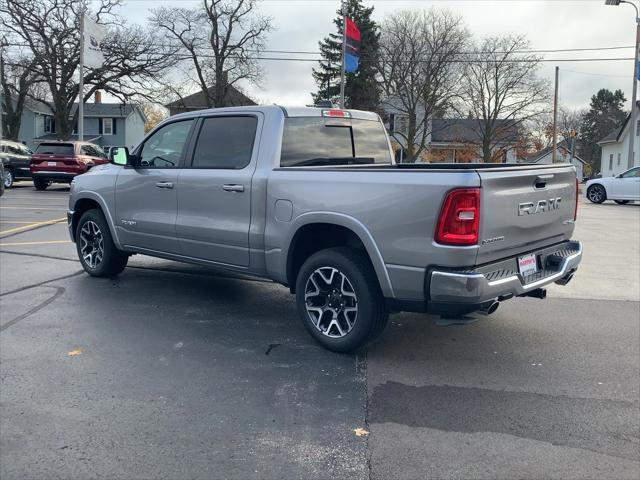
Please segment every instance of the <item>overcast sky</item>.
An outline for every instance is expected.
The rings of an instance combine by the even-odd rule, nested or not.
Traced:
[[[478,39],[488,35],[515,33],[526,34],[535,50],[632,46],[635,38],[634,10],[630,5],[606,6],[603,0],[553,0],[547,1],[523,0],[365,0],[364,4],[375,6],[374,19],[381,24],[385,16],[402,9],[425,9],[433,6],[450,9],[462,15],[470,32]],[[259,7],[260,12],[273,18],[274,31],[268,35],[266,48],[270,50],[304,50],[317,51],[319,41],[335,29],[333,21],[340,0],[261,0]],[[571,108],[587,107],[591,96],[600,88],[622,89],[630,102],[633,68],[633,61],[573,62],[546,62],[539,73],[552,80],[556,64],[560,67],[560,103]],[[243,85],[246,92],[261,103],[277,103],[285,105],[307,104],[311,102],[310,92],[316,90],[311,74],[314,62],[264,61],[265,75],[259,87]],[[162,5],[170,6],[197,7],[200,0],[125,0],[120,12],[130,23],[145,23],[149,15],[149,9]],[[546,59],[605,58],[633,57],[633,48],[617,50],[545,53]]]

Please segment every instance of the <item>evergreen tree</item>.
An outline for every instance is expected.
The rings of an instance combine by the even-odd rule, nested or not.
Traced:
[[[614,130],[621,127],[626,119],[627,113],[623,108],[624,103],[626,100],[622,91],[620,89],[613,92],[607,89],[601,89],[591,98],[590,109],[583,115],[580,129],[579,148],[579,156],[592,166],[594,172],[600,171],[601,149],[597,144],[600,140]]]
[[[361,45],[359,66],[355,73],[345,73],[345,103],[347,108],[377,111],[379,105],[379,98],[380,92],[375,77],[380,35],[378,26],[371,18],[374,7],[364,7],[361,0],[347,0],[346,11],[348,17],[354,21],[361,33]],[[318,86],[318,90],[313,96],[314,102],[339,99],[341,70],[343,20],[341,8],[333,22],[337,28],[337,33],[332,33],[319,44],[322,58],[318,67],[313,69],[313,76]]]

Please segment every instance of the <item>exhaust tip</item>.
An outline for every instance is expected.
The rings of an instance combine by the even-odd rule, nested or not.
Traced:
[[[498,308],[500,303],[499,301],[493,301],[492,303],[487,306],[485,306],[479,310],[479,312],[485,315],[490,315],[495,312]]]
[[[487,314],[491,314],[495,312],[498,308],[499,306],[499,302],[495,301],[497,302],[492,303],[487,310]]]
[[[568,284],[572,279],[574,275],[574,272],[572,272],[555,282],[558,284],[563,286]]]

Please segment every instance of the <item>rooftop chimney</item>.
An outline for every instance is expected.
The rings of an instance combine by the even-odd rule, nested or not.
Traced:
[[[101,102],[101,93],[98,89],[95,93],[94,98],[94,103],[96,104],[100,104]]]

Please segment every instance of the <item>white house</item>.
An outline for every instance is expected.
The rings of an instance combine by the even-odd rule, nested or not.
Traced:
[[[615,176],[629,169],[628,159],[629,135],[631,124],[629,115],[621,127],[613,131],[597,143],[601,148],[601,177],[607,177]],[[640,102],[636,102],[636,106],[638,119],[633,129],[633,134],[635,135],[634,144],[633,166],[640,166],[640,157],[638,153],[640,150]]]
[[[587,163],[574,153],[573,159],[571,156],[571,150],[569,142],[567,140],[563,140],[557,144],[556,151],[556,162],[561,163],[570,163],[574,165],[576,169],[576,176],[580,181],[584,178],[583,168]],[[526,161],[530,163],[547,164],[551,164],[553,155],[551,146],[546,148],[529,156]]]

